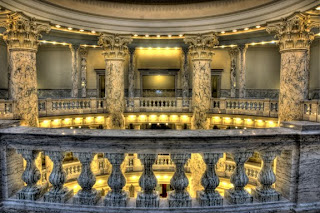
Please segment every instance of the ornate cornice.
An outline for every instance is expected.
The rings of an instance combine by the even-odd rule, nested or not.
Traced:
[[[20,12],[16,12],[8,15],[6,19],[2,19],[0,22],[0,26],[6,28],[6,30],[3,34],[3,38],[7,44],[9,50],[26,50],[37,51],[38,46],[39,42],[39,38],[41,37],[41,32],[45,32],[48,33],[51,29],[49,22],[41,21],[29,17]]]
[[[103,56],[104,54],[106,60],[115,59],[119,59],[124,60],[127,55],[129,50],[127,45],[131,43],[132,41],[131,35],[129,35],[107,34],[105,33],[100,35],[99,39],[98,44],[99,45],[103,47]]]
[[[206,34],[190,35],[185,35],[185,36],[184,40],[186,44],[189,44],[189,53],[193,61],[194,60],[212,60],[214,46],[219,44],[216,34],[212,33],[211,33]]]
[[[275,38],[276,36],[279,40],[280,51],[303,50],[308,50],[312,41],[314,40],[314,34],[315,33],[311,32],[312,28],[319,27],[319,22],[311,21],[310,15],[302,13],[294,13],[294,14],[280,21],[268,23],[266,29],[268,33],[276,33]]]

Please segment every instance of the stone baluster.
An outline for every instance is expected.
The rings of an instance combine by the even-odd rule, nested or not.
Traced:
[[[144,165],[144,170],[142,175],[139,180],[139,184],[142,189],[142,193],[139,193],[137,198],[136,205],[138,207],[159,207],[159,196],[157,192],[155,192],[155,188],[157,185],[157,180],[152,169],[152,166],[155,162],[157,158],[157,154],[139,154],[138,157],[143,165]]]
[[[95,155],[94,153],[81,152],[77,152],[73,155],[77,158],[78,158],[81,163],[82,167],[81,169],[81,173],[78,178],[78,183],[81,187],[81,189],[74,197],[73,201],[75,204],[86,205],[95,205],[97,202],[101,197],[101,191],[98,191],[92,188],[96,181],[95,175],[93,173],[91,169],[91,164],[93,159]]]
[[[230,190],[225,190],[225,197],[230,203],[237,204],[242,204],[248,202],[252,202],[253,200],[252,196],[247,192],[244,188],[247,184],[249,180],[246,174],[244,166],[245,162],[253,155],[253,152],[236,152],[232,154],[233,159],[236,163],[236,167],[232,175],[231,174],[230,182],[234,185],[233,188],[229,189]]]
[[[37,83],[36,60],[36,53],[38,49],[39,39],[41,36],[41,32],[49,32],[51,28],[49,22],[40,21],[29,17],[20,12],[19,12],[9,14],[7,19],[4,20],[0,20],[0,26],[6,28],[3,34],[3,38],[7,45],[8,52],[9,68],[9,90],[10,97],[15,103],[13,113],[15,119],[21,120],[21,125],[30,126],[38,127],[38,104]]]
[[[237,48],[231,48],[229,51],[231,65],[230,68],[230,96],[231,98],[235,98],[236,96],[236,83],[237,63],[237,56],[239,52],[239,49]]]
[[[44,195],[44,201],[47,202],[52,202],[63,203],[67,201],[72,195],[73,197],[73,190],[69,190],[68,188],[64,187],[63,186],[66,181],[66,173],[63,168],[62,164],[64,157],[64,152],[58,151],[46,151],[45,154],[49,156],[49,157],[53,162],[53,168],[51,173],[49,177],[49,180],[53,187],[49,192]]]
[[[246,96],[246,52],[248,48],[248,45],[239,45],[238,50],[239,48],[238,54],[239,54],[238,58],[239,56],[239,98],[245,98]]]
[[[109,118],[107,122],[107,129],[125,129],[125,121],[123,113],[125,108],[124,89],[124,79],[125,61],[128,55],[128,49],[127,45],[132,41],[131,35],[125,35],[109,34],[103,33],[99,38],[98,44],[103,47],[103,54],[105,59],[106,67],[105,81],[106,85],[106,107],[109,114]]]
[[[272,166],[274,160],[276,156],[281,154],[281,151],[261,151],[260,154],[262,161],[262,168],[259,173],[258,176],[259,186],[255,189],[252,192],[254,197],[261,202],[268,202],[279,201],[281,196],[280,195],[275,189],[271,187],[276,181],[276,177],[273,171]]]
[[[38,199],[43,195],[44,189],[42,186],[36,184],[41,179],[41,174],[39,170],[36,166],[35,161],[38,156],[40,152],[35,150],[30,150],[20,149],[16,151],[23,156],[22,157],[26,160],[26,167],[22,175],[22,180],[27,184],[24,188],[17,192],[17,199],[28,200],[33,200],[33,201]]]
[[[189,72],[188,55],[188,49],[184,48],[182,49],[181,66],[181,75],[182,93],[182,106],[184,107],[188,107],[189,105]]]
[[[78,98],[79,86],[80,73],[79,72],[79,59],[80,45],[70,45],[69,47],[71,51],[72,61],[72,71],[71,75],[72,83],[71,97],[74,98]]]
[[[83,47],[81,47],[79,51],[80,59],[80,67],[81,85],[81,97],[83,98],[87,97],[87,63],[88,49]]]
[[[198,193],[197,197],[201,206],[219,206],[223,204],[223,199],[219,193],[215,190],[219,184],[219,179],[217,175],[216,174],[215,167],[218,161],[222,156],[223,158],[223,153],[204,153],[203,155],[203,159],[206,164],[206,170],[201,179],[201,183],[204,188],[204,190]]]
[[[317,16],[313,21],[310,15],[303,13],[297,12],[281,21],[267,23],[267,32],[271,33],[275,32],[276,36],[279,40],[279,44],[281,56],[280,79],[279,104],[279,108],[278,117],[280,122],[284,121],[301,120],[303,117],[303,112],[301,109],[301,101],[308,99],[309,72],[309,62],[310,58],[308,55],[312,41],[314,40],[314,32],[311,30],[316,27],[320,22]]]
[[[192,62],[193,69],[192,86],[192,106],[193,114],[191,122],[191,129],[209,129],[209,124],[207,121],[207,113],[210,109],[211,105],[211,97],[212,99],[211,90],[211,63],[213,55],[213,50],[214,46],[218,44],[218,40],[216,35],[212,33],[207,34],[191,35],[186,35],[184,40],[189,46],[189,52]]]
[[[185,174],[184,167],[187,161],[191,158],[191,154],[171,154],[171,158],[174,163],[175,163],[176,167],[175,173],[174,174],[170,181],[170,185],[175,190],[169,194],[168,203],[169,201],[169,207],[191,207],[192,203],[191,198],[189,194],[186,190],[187,187],[189,183],[188,179]]]
[[[112,171],[110,175],[108,180],[108,184],[111,189],[111,190],[106,196],[104,200],[104,204],[105,206],[118,207],[126,207],[129,198],[128,198],[127,194],[123,189],[126,183],[126,180],[121,170],[121,165],[124,160],[125,156],[125,154],[121,153],[106,153],[105,155],[108,159],[110,162],[112,166]]]

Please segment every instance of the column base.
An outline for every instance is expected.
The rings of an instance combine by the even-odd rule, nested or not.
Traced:
[[[280,193],[273,189],[267,190],[262,190],[258,188],[252,190],[252,193],[255,199],[259,200],[261,202],[270,202],[279,201],[281,197]]]
[[[169,203],[169,207],[191,207],[192,205],[192,201],[190,195],[186,192],[182,194],[176,194],[175,192],[171,192],[169,195],[168,201]]]
[[[95,205],[101,197],[101,192],[100,190],[98,191],[94,189],[92,189],[90,193],[84,192],[82,190],[80,191],[74,196],[73,201],[74,204],[83,205]]]
[[[45,190],[48,187],[44,186],[36,185],[37,186],[29,187],[25,187],[17,192],[16,197],[17,199],[24,200],[30,200],[34,201],[40,198],[44,194]]]
[[[198,191],[197,194],[197,199],[201,207],[202,206],[222,206],[223,204],[223,199],[220,194],[216,192],[214,193],[209,193],[211,194],[206,193],[203,191]]]
[[[230,190],[225,190],[225,199],[227,199],[230,203],[234,204],[238,204],[251,203],[253,202],[253,197],[245,190],[237,190],[237,191],[233,189],[228,189]]]
[[[44,196],[44,202],[62,203],[64,203],[73,196],[73,189],[69,190],[68,188],[65,188],[57,192],[50,192],[52,191],[47,192]]]
[[[155,192],[152,194],[145,194],[141,192],[139,192],[137,198],[136,203],[136,207],[159,207],[159,200],[160,202],[159,194],[156,192]]]
[[[114,207],[126,207],[129,200],[127,193],[124,191],[120,192],[122,193],[117,193],[117,194],[110,192],[107,194],[104,200],[104,204],[105,206]]]

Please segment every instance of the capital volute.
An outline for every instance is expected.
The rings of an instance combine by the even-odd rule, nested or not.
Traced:
[[[217,35],[213,33],[207,33],[207,34],[187,35],[185,35],[185,39],[184,40],[186,44],[189,44],[189,53],[192,59],[195,60],[210,60],[212,59],[214,46],[219,44]]]
[[[266,29],[268,33],[275,33],[275,35],[279,40],[280,51],[304,50],[308,50],[312,41],[314,40],[314,34],[311,30],[316,27],[319,27],[319,22],[312,21],[310,15],[298,12],[280,21],[268,23]]]
[[[41,38],[41,33],[44,32],[48,33],[51,29],[49,22],[37,20],[29,17],[20,12],[15,12],[17,13],[12,13],[7,15],[7,19],[0,21],[0,26],[6,28],[6,30],[3,34],[3,38],[7,44],[9,50],[24,50],[37,51],[38,46],[39,42],[39,38]]]
[[[230,48],[228,52],[230,56],[231,59],[237,58],[238,55],[240,50],[239,51],[239,47],[234,47]]]
[[[126,35],[112,34],[102,33],[99,38],[98,45],[102,46],[103,48],[103,56],[104,54],[106,60],[112,60],[117,59],[124,60],[127,55],[129,51],[128,46],[126,46],[132,42],[132,40],[131,35]]]

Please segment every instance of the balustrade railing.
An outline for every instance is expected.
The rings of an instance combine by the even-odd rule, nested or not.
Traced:
[[[301,105],[302,105],[301,109],[303,113],[303,120],[308,121],[319,122],[320,120],[320,113],[319,115],[320,109],[320,101],[318,100],[304,100],[306,101],[302,101]]]
[[[13,117],[13,108],[14,102],[10,100],[4,100],[0,99],[0,119],[12,119]]]

